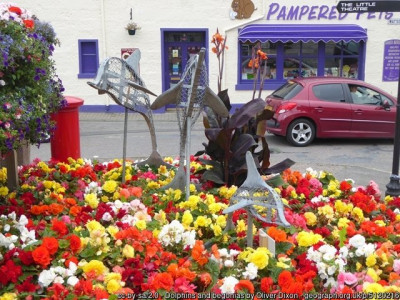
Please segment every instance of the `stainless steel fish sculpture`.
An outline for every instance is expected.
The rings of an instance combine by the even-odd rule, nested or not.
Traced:
[[[247,247],[252,247],[253,243],[253,217],[263,222],[280,225],[288,228],[290,225],[285,217],[283,204],[281,198],[274,189],[265,182],[261,177],[258,171],[252,155],[250,151],[246,152],[247,177],[243,184],[240,186],[230,200],[230,206],[223,211],[224,214],[229,214],[228,217],[226,231],[230,230],[234,228],[232,220],[232,213],[235,211],[243,208],[247,211],[248,219],[247,242]],[[266,217],[262,216],[257,210],[257,206],[266,208]]]
[[[128,109],[141,114],[144,118],[148,126],[150,133],[152,145],[152,152],[148,159],[137,164],[142,165],[147,164],[157,166],[166,165],[157,150],[157,146],[156,135],[152,112],[150,108],[150,100],[148,94],[156,96],[154,93],[147,89],[143,80],[139,75],[139,68],[140,52],[137,48],[126,60],[116,57],[110,57],[105,59],[101,64],[97,72],[96,77],[93,82],[87,82],[90,86],[98,90],[99,94],[107,93],[118,104],[125,107],[124,139],[123,152],[123,161],[125,165],[126,152],[127,118]]]
[[[229,117],[229,112],[224,104],[218,96],[212,91],[208,85],[208,74],[205,61],[205,48],[202,48],[199,53],[191,57],[187,63],[184,70],[183,75],[179,83],[156,98],[151,105],[151,109],[159,109],[169,104],[175,104],[180,131],[180,157],[178,170],[172,182],[163,188],[170,188],[186,190],[186,197],[189,197],[190,171],[190,140],[191,128],[201,113],[205,106],[209,107],[217,114],[224,117]]]

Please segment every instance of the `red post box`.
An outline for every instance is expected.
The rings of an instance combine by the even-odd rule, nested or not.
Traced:
[[[83,100],[79,98],[70,96],[66,96],[67,106],[51,116],[52,120],[56,121],[56,128],[54,134],[51,138],[51,155],[52,159],[60,161],[67,162],[68,158],[70,157],[74,159],[80,158],[80,142],[79,119],[79,107],[83,104]]]

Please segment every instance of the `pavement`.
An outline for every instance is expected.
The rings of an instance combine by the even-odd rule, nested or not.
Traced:
[[[322,170],[331,172],[340,180],[351,178],[355,180],[358,185],[367,185],[372,179],[385,191],[390,178],[392,164],[393,140],[335,140],[331,139],[317,140],[307,147],[292,147],[282,137],[278,137],[268,134],[267,139],[271,152],[271,165],[275,164],[287,158],[291,159],[296,162],[292,169],[304,173],[309,166],[318,171]],[[79,115],[80,139],[80,149],[81,157],[89,159],[97,159],[101,161],[108,161],[123,158],[123,139],[124,113],[80,113]],[[167,156],[177,158],[179,154],[180,133],[178,124],[176,111],[168,111],[161,114],[153,114],[156,136],[157,149],[161,156]],[[148,157],[152,150],[151,140],[148,127],[143,117],[137,113],[128,113],[128,126],[126,155],[128,159],[144,159]],[[207,143],[201,116],[192,127],[190,146],[190,153],[193,154],[204,149],[203,143]],[[38,158],[44,161],[50,160],[51,156],[50,142],[37,147],[31,145],[31,160]]]

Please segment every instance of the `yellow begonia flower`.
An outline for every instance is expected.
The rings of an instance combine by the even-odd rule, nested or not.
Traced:
[[[361,263],[357,262],[356,265],[356,270],[359,271],[361,270],[363,266],[362,265]]]
[[[93,193],[89,193],[91,194],[86,194],[84,197],[85,201],[92,209],[96,209],[98,207],[99,201],[97,198],[97,195]]]
[[[160,188],[160,184],[157,182],[153,181],[149,181],[147,184],[147,188],[152,189],[158,189]]]
[[[318,214],[321,215],[325,216],[328,219],[333,219],[334,217],[334,212],[333,208],[329,205],[325,205],[322,207],[318,207]]]
[[[308,247],[313,245],[317,243],[322,240],[322,236],[318,234],[315,234],[311,232],[309,232],[301,231],[296,237],[298,244],[303,247]]]
[[[9,189],[7,187],[3,186],[4,187],[0,187],[0,196],[7,196],[9,192]]]
[[[111,225],[107,227],[107,232],[113,237],[115,237],[115,234],[119,232],[119,228],[117,226]]]
[[[107,287],[107,291],[112,294],[113,293],[117,292],[122,286],[121,285],[119,281],[113,279],[109,281],[106,286]]]
[[[380,227],[385,227],[386,225],[384,221],[382,220],[375,220],[375,223]]]
[[[258,247],[254,252],[250,253],[248,257],[247,256],[247,261],[252,263],[257,266],[257,268],[261,270],[268,266],[269,260],[269,255],[270,253],[267,248],[263,247]]]
[[[310,212],[306,212],[305,214],[304,212],[304,217],[306,218],[306,222],[308,226],[312,226],[316,225],[317,221],[317,218],[314,213]]]
[[[219,236],[222,235],[222,231],[223,232],[221,227],[219,225],[213,224],[212,223],[211,228],[213,231],[215,236]]]
[[[103,195],[101,198],[102,202],[106,202],[105,203],[109,202],[109,200],[108,196]]]
[[[291,267],[290,262],[291,262],[290,258],[284,257],[280,257],[278,260],[278,261],[276,265],[281,268],[286,269],[290,268]]]
[[[107,283],[111,280],[115,280],[119,281],[123,278],[122,277],[120,273],[113,272],[111,272],[107,274],[104,279],[104,282]]]
[[[215,214],[220,211],[223,207],[222,203],[213,203],[208,206],[208,209],[211,214]]]
[[[346,215],[350,213],[352,210],[354,206],[351,203],[347,204],[340,200],[336,200],[334,205],[335,207],[336,212],[337,212],[342,215]]]
[[[338,227],[341,228],[347,228],[348,226],[348,222],[349,224],[350,220],[346,218],[340,218],[338,221]]]
[[[290,196],[293,198],[297,198],[298,196],[295,190],[292,190]]]
[[[363,288],[363,292],[367,294],[368,293],[374,293],[383,292],[385,291],[385,287],[377,283],[370,283],[368,282],[364,284]]]
[[[134,256],[134,248],[130,245],[126,244],[123,249],[122,252],[123,256],[124,256],[128,258],[133,258]]]
[[[389,195],[387,195],[387,197],[386,195],[384,199],[385,203],[387,203],[393,200],[393,197]]]
[[[146,229],[147,225],[146,227],[146,223],[145,220],[138,220],[135,224],[135,225],[138,229],[142,230]]]
[[[396,221],[400,221],[400,215],[396,215]]]
[[[376,255],[374,254],[369,255],[366,259],[366,266],[368,267],[372,267],[376,264],[377,260],[376,259]]]
[[[244,221],[245,220],[238,220],[236,228],[236,232],[238,233],[246,230],[247,226]]]
[[[86,227],[89,231],[89,232],[93,231],[98,230],[105,232],[105,228],[97,221],[96,220],[92,220],[88,222],[87,222],[85,226],[86,226]]]
[[[0,300],[16,300],[18,299],[16,294],[14,293],[7,293],[3,294],[1,297],[0,295]]]
[[[211,219],[207,218],[203,216],[198,216],[194,223],[194,227],[197,229],[199,227],[207,227],[212,223]]]
[[[360,222],[364,220],[364,218],[363,211],[358,207],[354,207],[351,212],[351,214],[356,220]]]
[[[106,268],[102,262],[97,260],[91,260],[91,261],[83,266],[82,265],[82,270],[86,273],[88,273],[93,271],[96,276],[103,275],[107,273],[108,273],[108,268]]]
[[[191,225],[193,221],[193,217],[190,211],[188,210],[186,210],[183,215],[182,218],[182,224],[186,226],[190,226]]]
[[[120,193],[117,191],[116,190],[113,194],[113,198],[114,200],[118,200],[122,197],[120,197]]]
[[[226,227],[227,217],[226,215],[219,215],[216,219],[216,224],[223,228]]]
[[[118,185],[116,181],[112,180],[109,180],[107,181],[103,184],[102,189],[103,190],[109,193],[114,193]]]
[[[157,238],[158,238],[158,236],[160,232],[160,230],[156,229],[154,229],[153,232],[152,231],[154,237]]]
[[[0,168],[0,182],[6,182],[7,178],[7,169],[5,167],[1,167],[3,168]]]
[[[369,267],[367,271],[367,275],[368,275],[376,282],[380,280],[379,276],[374,269],[370,268]]]

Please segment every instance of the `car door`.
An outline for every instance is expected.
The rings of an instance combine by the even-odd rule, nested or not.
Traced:
[[[352,107],[352,131],[356,136],[363,137],[369,137],[373,138],[380,137],[393,137],[395,129],[396,109],[393,101],[381,93],[369,87],[361,85],[357,85],[357,91],[359,95],[353,100]],[[386,102],[387,106],[382,105]]]
[[[310,102],[310,110],[314,117],[317,124],[317,137],[347,137],[351,136],[351,119],[352,115],[351,104],[346,98],[346,95],[343,87],[341,83],[330,83],[318,84],[319,83],[310,86],[309,96]]]

